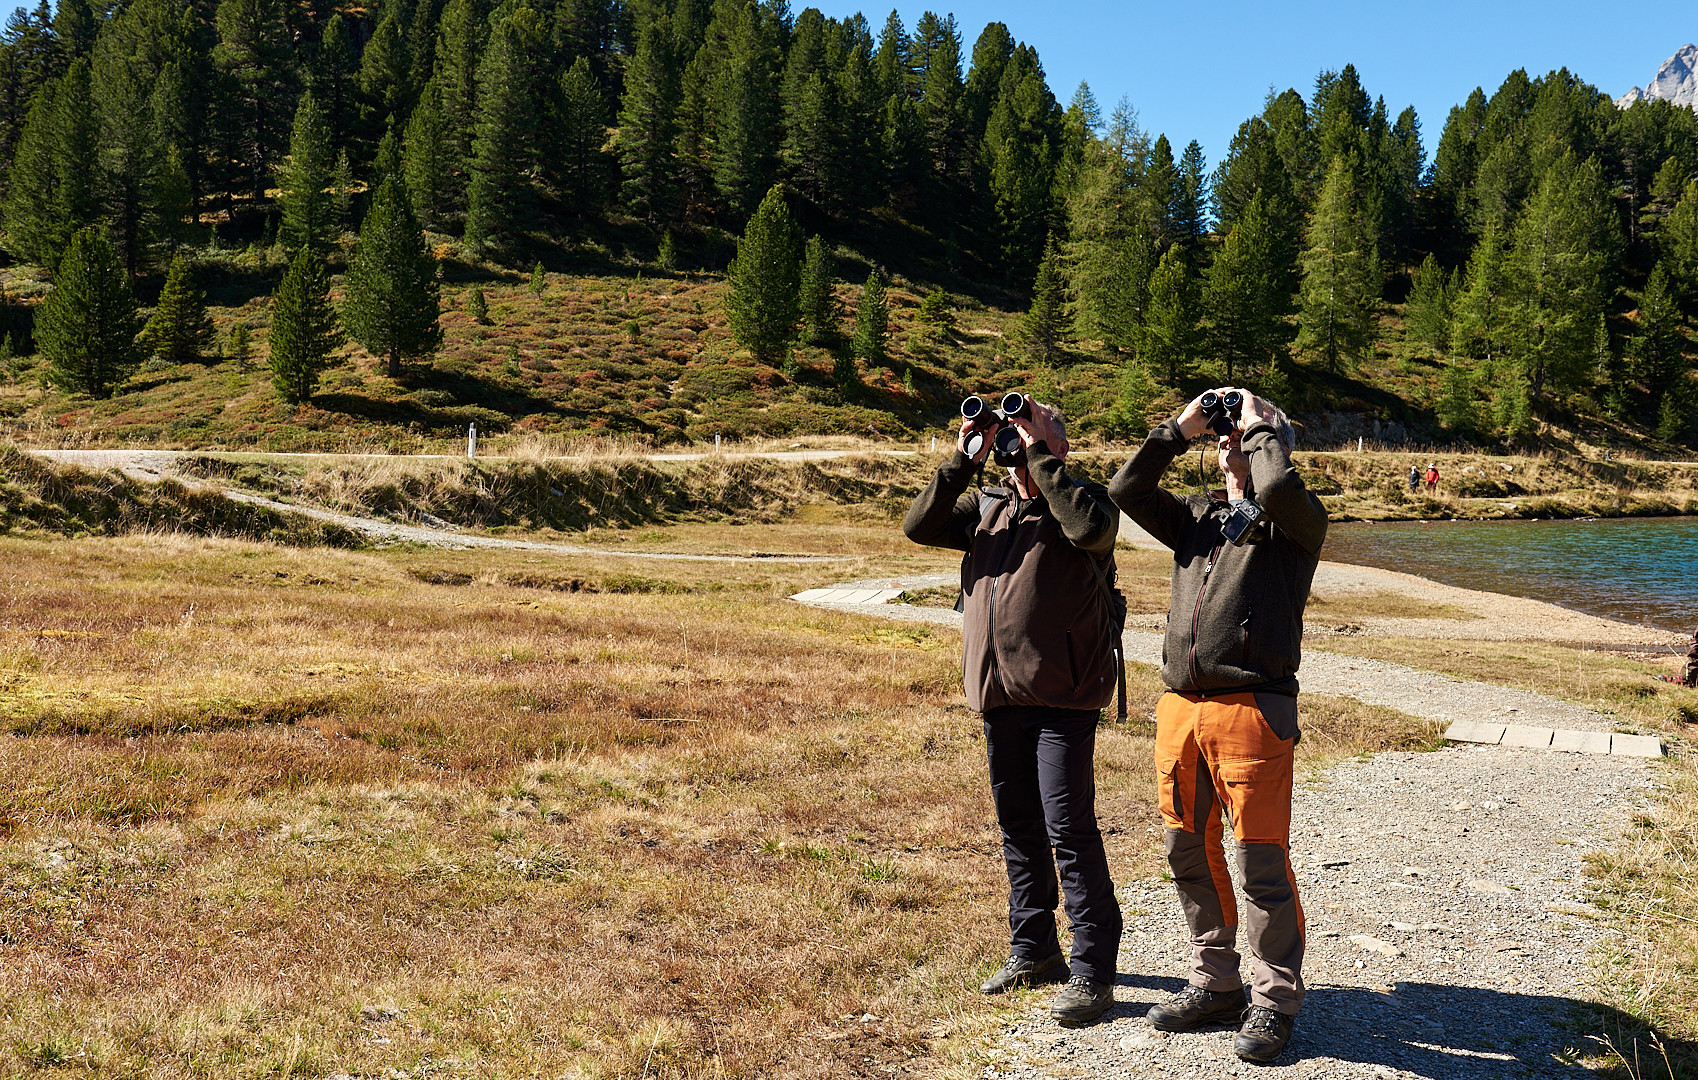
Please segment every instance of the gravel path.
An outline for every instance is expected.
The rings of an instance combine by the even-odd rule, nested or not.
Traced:
[[[1588,918],[1579,876],[1586,851],[1611,844],[1631,811],[1646,802],[1655,767],[1643,760],[1493,748],[1455,748],[1428,754],[1387,753],[1366,762],[1340,764],[1320,783],[1298,789],[1294,812],[1293,859],[1310,926],[1305,975],[1310,991],[1287,1052],[1272,1066],[1245,1065],[1232,1056],[1230,1030],[1170,1035],[1153,1030],[1143,1017],[1149,1006],[1182,986],[1189,970],[1185,931],[1172,885],[1161,881],[1126,882],[1120,889],[1126,921],[1115,1006],[1103,1021],[1083,1029],[1064,1029],[1039,1010],[1010,1025],[983,1076],[993,1078],[1260,1076],[1453,1080],[1590,1074],[1561,1058],[1567,1048],[1593,1049],[1574,1025],[1574,1004],[1588,997],[1588,953],[1611,934]],[[1030,994],[1037,1011],[1047,992]]]

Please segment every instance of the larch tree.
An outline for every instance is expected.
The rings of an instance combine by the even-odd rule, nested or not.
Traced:
[[[35,326],[35,339],[48,364],[47,373],[55,383],[93,397],[106,398],[141,359],[135,339],[140,324],[129,280],[102,228],[90,226],[75,233],[55,274],[54,289],[41,304]]]
[[[1032,360],[1046,364],[1054,363],[1059,345],[1069,335],[1071,328],[1067,316],[1064,283],[1057,247],[1052,237],[1046,244],[1033,282],[1031,303],[1020,325],[1020,338]]]
[[[1329,166],[1310,220],[1307,243],[1300,260],[1303,273],[1297,349],[1315,359],[1324,370],[1337,373],[1353,369],[1371,351],[1381,288],[1381,271],[1375,233],[1349,162],[1337,157]]]
[[[1633,374],[1645,387],[1653,402],[1660,403],[1668,392],[1689,370],[1688,349],[1671,283],[1672,276],[1663,262],[1659,262],[1653,269],[1641,294],[1638,309],[1637,331],[1627,342],[1626,355]]]
[[[1140,356],[1147,368],[1162,373],[1168,386],[1177,387],[1191,374],[1200,346],[1198,286],[1187,261],[1183,247],[1176,242],[1161,258],[1149,281],[1149,300],[1143,328]]]
[[[1203,309],[1211,346],[1228,384],[1274,364],[1285,344],[1285,316],[1289,308],[1289,295],[1283,287],[1281,268],[1276,257],[1275,228],[1266,210],[1264,198],[1259,192],[1244,206],[1221,245],[1206,276]]]
[[[272,297],[269,365],[275,390],[283,400],[299,404],[311,400],[318,381],[331,356],[344,342],[337,315],[331,302],[322,256],[307,247],[297,253]]]
[[[404,361],[423,359],[441,346],[442,332],[439,322],[439,292],[435,277],[435,267],[403,186],[393,177],[384,179],[362,224],[354,256],[347,271],[344,310],[348,331],[369,353],[386,359],[388,377],[399,378]]]
[[[214,326],[206,308],[204,294],[194,286],[187,263],[183,256],[177,255],[172,261],[156,306],[136,342],[146,354],[175,363],[185,363],[199,359],[214,344]]]
[[[781,188],[774,184],[751,217],[729,268],[731,291],[725,305],[733,336],[761,362],[771,362],[779,358],[795,337],[800,315],[798,299],[800,280],[800,235]]]

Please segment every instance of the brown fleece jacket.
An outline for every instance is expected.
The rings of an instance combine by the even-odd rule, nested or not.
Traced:
[[[1111,604],[1093,561],[1109,585],[1114,581],[1113,549],[1120,520],[1101,485],[1074,482],[1043,441],[1027,449],[1027,471],[1037,496],[1026,501],[1000,489],[988,489],[989,504],[981,509],[981,492],[969,489],[977,466],[959,451],[944,465],[911,507],[903,523],[905,535],[920,544],[962,550],[964,685],[969,706],[978,712],[1009,705],[1094,711],[1109,705],[1116,687]]]
[[[1162,678],[1169,688],[1208,695],[1250,689],[1296,694],[1304,609],[1328,525],[1325,508],[1303,483],[1270,425],[1252,423],[1240,443],[1250,462],[1250,496],[1262,507],[1268,524],[1240,547],[1229,543],[1221,533],[1221,504],[1205,496],[1177,497],[1157,487],[1162,474],[1189,446],[1172,419],[1154,428],[1141,448],[1119,471],[1108,486],[1111,498],[1130,518],[1175,553],[1171,604],[1163,648]]]

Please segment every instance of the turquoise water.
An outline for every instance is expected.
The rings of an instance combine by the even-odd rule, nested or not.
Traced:
[[[1333,523],[1321,556],[1326,560],[1374,566],[1414,574],[1466,588],[1524,596],[1631,623],[1690,633],[1698,619],[1698,518],[1681,518],[1545,521],[1393,523]]]

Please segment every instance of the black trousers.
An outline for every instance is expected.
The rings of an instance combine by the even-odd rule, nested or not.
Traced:
[[[1054,912],[1061,892],[1073,936],[1070,973],[1113,984],[1123,924],[1095,814],[1094,745],[1098,713],[1071,710],[1009,707],[989,710],[984,715],[992,796],[1000,826],[1009,884],[1009,916],[1012,956],[1038,960],[1060,951]]]

